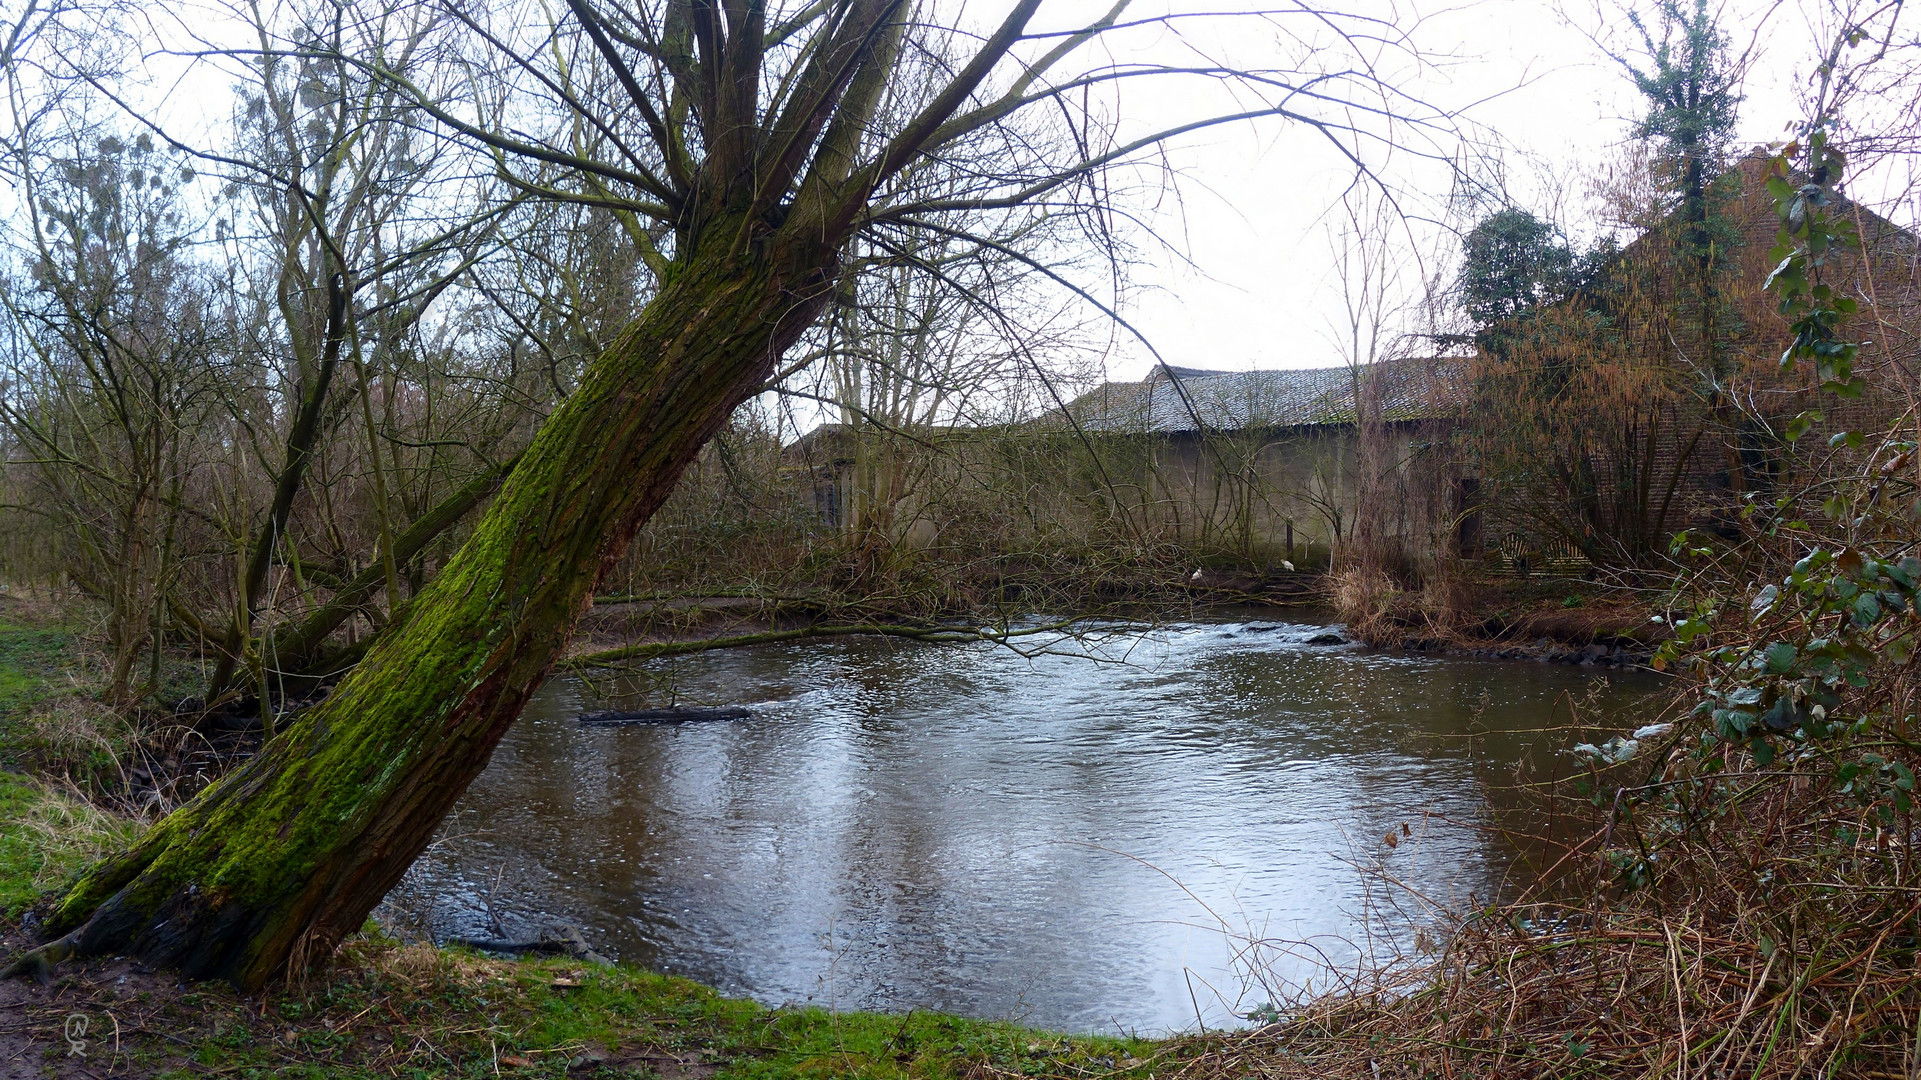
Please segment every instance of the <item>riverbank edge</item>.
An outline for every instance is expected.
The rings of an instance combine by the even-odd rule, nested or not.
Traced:
[[[463,1076],[468,1075],[738,1077],[1012,1078],[1299,1076],[1377,1076],[1370,1050],[1385,1012],[1413,1020],[1377,994],[1338,992],[1293,1004],[1283,1022],[1255,1031],[1177,1035],[1160,1040],[1071,1036],[914,1010],[903,1016],[761,1006],[682,979],[567,959],[504,959],[453,948],[401,944],[372,926],[351,941],[332,969],[262,994],[242,997],[222,984],[191,984],[114,959],[64,965],[48,987],[18,981],[0,984],[0,1062],[38,1062],[41,1076],[92,1077],[109,1038],[116,1047],[106,1062],[113,1075]],[[0,624],[0,721],[39,696],[30,689],[83,698],[88,682],[59,654],[83,649],[82,635],[58,627]],[[30,846],[55,839],[17,826],[19,821],[61,819],[48,804],[62,802],[110,815],[107,822],[132,830],[128,817],[79,800],[72,778],[29,777],[0,774],[16,797],[0,800],[0,835],[22,835]],[[96,849],[70,835],[42,858],[0,862],[0,873],[31,864],[34,893],[78,871]],[[0,953],[10,956],[33,943],[31,908],[0,910]],[[86,1016],[91,1058],[74,1058],[66,1024]]]
[[[563,666],[585,667],[794,640],[863,635],[927,641],[1004,640],[1011,635],[1066,629],[1077,623],[1130,618],[1151,625],[1231,611],[1309,612],[1343,620],[1343,630],[1356,642],[1383,650],[1489,660],[1527,660],[1588,666],[1649,668],[1656,649],[1670,634],[1657,609],[1642,593],[1559,579],[1483,579],[1458,588],[1444,607],[1423,593],[1393,591],[1369,598],[1365,610],[1345,601],[1337,574],[1293,572],[1276,577],[1213,572],[1190,583],[1183,602],[1121,604],[1034,628],[986,618],[935,621],[862,610],[856,605],[804,598],[728,594],[688,597],[605,597],[597,600]]]
[[[462,946],[399,942],[371,921],[324,971],[247,996],[222,983],[194,983],[117,958],[69,962],[51,970],[44,985],[29,978],[0,981],[0,1077],[163,1077],[218,1074],[334,1077],[647,1076],[671,1080],[766,1080],[834,1076],[936,1080],[1031,1076],[1148,1077],[1184,1052],[1178,1039],[1066,1034],[915,1009],[901,1015],[804,1007],[768,1007],[685,979],[587,959],[492,956]],[[133,724],[115,735],[92,730],[79,748],[36,746],[43,720],[96,724],[97,659],[87,653],[84,630],[51,608],[8,600],[0,606],[0,873],[0,958],[10,960],[40,943],[35,929],[48,903],[91,862],[132,842],[150,822],[134,789],[114,798],[87,789],[117,772],[86,759],[125,751]]]
[[[765,1006],[680,978],[568,958],[504,958],[460,948],[396,942],[370,923],[324,972],[256,994],[242,995],[223,983],[190,983],[117,957],[61,965],[44,985],[25,978],[0,982],[0,1075],[66,1078],[240,1076],[389,1077],[543,1076],[755,1080],[835,1076],[937,1080],[1003,1076],[1144,1077],[1181,1053],[1178,1042],[1044,1032],[1018,1025],[914,1010],[903,1015]],[[34,944],[32,904],[21,905],[51,867],[75,873],[86,860],[67,856],[85,844],[36,824],[65,818],[73,829],[114,830],[122,824],[73,818],[78,799],[19,774],[0,775],[0,891],[11,905],[0,913],[0,950],[10,956]]]

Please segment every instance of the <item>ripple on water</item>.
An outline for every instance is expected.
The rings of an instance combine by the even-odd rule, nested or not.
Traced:
[[[1116,626],[1031,657],[998,646],[935,646],[866,638],[712,653],[672,662],[681,701],[754,705],[753,721],[607,730],[579,729],[573,716],[600,704],[578,680],[557,679],[538,694],[406,886],[429,895],[439,932],[471,936],[537,930],[544,919],[574,922],[621,957],[775,1002],[812,1001],[849,1007],[941,1009],[1070,1029],[1175,1029],[1194,1023],[1190,975],[1210,1025],[1252,1005],[1232,960],[1250,935],[1270,937],[1271,974],[1298,979],[1313,971],[1308,955],[1282,956],[1278,939],[1307,939],[1336,963],[1351,958],[1364,929],[1391,941],[1412,931],[1384,917],[1349,859],[1373,857],[1386,830],[1434,811],[1473,823],[1521,754],[1547,752],[1536,730],[1595,689],[1596,673],[1560,666],[1382,655],[1349,645],[1309,645],[1327,626],[1264,620],[1140,629]],[[1476,831],[1432,831],[1387,853],[1396,875],[1443,899],[1496,890],[1512,856]],[[1595,700],[1624,729],[1644,718],[1655,681],[1613,672]]]

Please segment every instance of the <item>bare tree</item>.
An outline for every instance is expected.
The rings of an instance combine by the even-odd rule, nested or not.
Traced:
[[[64,132],[31,140],[37,152],[21,165],[28,217],[20,259],[30,285],[0,291],[13,330],[7,362],[8,395],[0,399],[0,413],[38,478],[34,499],[16,508],[42,516],[66,539],[65,574],[107,603],[108,702],[124,706],[136,697],[131,681],[140,652],[151,644],[156,659],[167,594],[180,561],[179,542],[192,469],[196,469],[195,433],[216,410],[217,357],[225,353],[231,330],[219,310],[211,284],[186,255],[189,239],[179,188],[192,173],[177,156],[157,150],[146,134],[128,142],[69,114]]]
[[[288,43],[286,52],[356,67],[392,85],[451,137],[484,151],[504,180],[529,197],[601,207],[616,215],[652,281],[647,300],[542,425],[463,548],[402,611],[344,682],[244,765],[153,829],[137,847],[94,868],[60,902],[49,925],[63,936],[38,955],[132,950],[151,961],[253,985],[332,950],[401,876],[565,647],[597,581],[742,399],[760,390],[830,302],[854,237],[892,244],[913,233],[959,235],[1030,258],[940,218],[1099,197],[1099,176],[1189,130],[1261,118],[1291,118],[1331,128],[1414,108],[1346,59],[1343,32],[1380,39],[1392,26],[1303,8],[1293,40],[1312,43],[1302,69],[1248,72],[1200,60],[1180,67],[1067,67],[1085,44],[1123,28],[1124,2],[1093,23],[1046,31],[1035,26],[1040,0],[1019,0],[996,25],[976,30],[893,0],[840,0],[785,6],[669,0],[616,9],[570,0],[566,25],[541,26],[529,7],[448,10],[467,36],[446,46],[489,58],[458,95],[420,83],[379,55],[342,56],[323,41]],[[1052,110],[1091,130],[1104,122],[1081,104],[1112,84],[1179,75],[1235,83],[1248,107],[1113,141],[1030,141],[1030,117]],[[917,181],[967,142],[983,165],[926,190]]]
[[[405,340],[445,289],[465,272],[489,241],[494,211],[476,213],[476,194],[445,174],[443,146],[414,132],[416,111],[397,85],[341,58],[350,55],[381,55],[396,73],[415,70],[416,56],[443,17],[428,8],[401,8],[374,20],[340,4],[322,2],[276,9],[238,8],[234,14],[257,44],[235,70],[244,89],[233,152],[210,156],[233,190],[231,243],[257,271],[234,278],[238,304],[255,310],[254,345],[269,392],[287,395],[277,455],[270,456],[257,430],[249,441],[273,482],[264,512],[236,525],[249,537],[237,553],[236,595],[210,691],[221,693],[244,661],[265,693],[267,670],[282,660],[256,650],[253,630],[275,562],[300,539],[288,537],[291,518],[312,466],[328,441],[357,429],[371,481],[375,548],[389,607],[401,602],[393,502],[392,453],[375,418],[374,388]],[[343,363],[354,377],[349,410],[333,392]],[[437,212],[423,217],[424,198],[431,198]]]
[[[1399,469],[1383,409],[1382,363],[1406,359],[1416,274],[1405,223],[1387,198],[1358,178],[1343,194],[1338,216],[1326,227],[1342,306],[1329,319],[1331,340],[1348,371],[1356,436],[1352,478],[1352,530],[1342,560],[1364,574],[1380,574],[1397,559],[1383,530],[1396,514],[1386,503],[1390,496],[1388,474]]]

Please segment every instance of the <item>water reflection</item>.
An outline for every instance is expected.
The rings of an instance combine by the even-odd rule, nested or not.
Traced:
[[[620,958],[772,1002],[807,1001],[844,1008],[937,1009],[1061,1028],[1157,1031],[1225,1022],[1266,996],[1232,961],[1240,934],[1307,941],[1335,962],[1350,962],[1366,934],[1407,935],[1406,919],[1370,903],[1350,857],[1375,855],[1387,831],[1430,812],[1474,822],[1516,758],[1545,752],[1534,730],[1567,718],[1570,701],[1628,728],[1648,714],[1654,678],[1546,665],[1392,656],[1306,643],[1323,628],[1265,621],[1113,633],[1080,659],[1072,642],[1033,658],[992,646],[923,646],[868,638],[732,651],[682,660],[674,673],[681,701],[753,705],[753,721],[607,730],[578,728],[576,714],[605,704],[574,678],[543,688],[407,885],[431,897],[437,931],[468,936],[523,935],[553,921],[573,922]],[[1509,853],[1469,829],[1425,830],[1387,854],[1395,875],[1442,901],[1498,890]],[[1313,973],[1307,959],[1269,954],[1271,977],[1301,979]]]

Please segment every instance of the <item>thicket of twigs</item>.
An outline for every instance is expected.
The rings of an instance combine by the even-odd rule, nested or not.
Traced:
[[[710,446],[602,587],[602,598],[652,602],[654,624],[667,629],[699,599],[755,600],[787,614],[888,619],[982,618],[1039,613],[1088,614],[1111,608],[1176,604],[1255,583],[1230,510],[1207,514],[1155,465],[1146,440],[1123,434],[1088,435],[1041,423],[894,432],[873,425],[844,430],[825,448],[807,441],[782,447],[771,426],[736,425]]]
[[[294,701],[350,664],[460,548],[469,521],[582,371],[651,298],[666,265],[662,239],[596,198],[543,200],[513,186],[486,150],[450,137],[427,103],[471,103],[476,78],[510,96],[524,65],[477,24],[406,5],[363,19],[337,5],[300,3],[270,9],[224,8],[208,17],[239,32],[238,45],[193,50],[190,64],[214,77],[204,130],[173,142],[113,16],[38,5],[18,14],[1,78],[11,94],[0,167],[13,179],[0,263],[0,580],[78,588],[96,605],[109,704],[127,710],[169,697],[167,657],[183,650],[207,659],[205,699]],[[857,240],[845,254],[831,321],[813,328],[709,456],[716,485],[690,484],[669,516],[701,525],[694,536],[664,521],[628,562],[665,587],[719,586],[715,559],[749,570],[834,547],[779,448],[825,417],[923,441],[928,431],[1017,421],[1086,387],[1107,334],[1063,283],[1082,267],[1119,285],[1131,251],[1096,202],[1070,212],[1058,204],[954,221],[926,242]],[[1045,122],[1022,134],[1025,147],[1081,161],[1093,135]],[[581,101],[563,92],[513,123],[569,131]],[[592,69],[602,61],[574,20],[561,13],[551,32]],[[710,493],[768,489],[717,514]],[[990,151],[972,142],[947,148],[950,164]],[[625,117],[624,91],[593,107]],[[940,78],[939,63],[901,78]]]
[[[1921,627],[1920,460],[1912,399],[1891,423],[1875,428],[1822,427],[1813,408],[1789,425],[1788,443],[1817,430],[1835,453],[1799,455],[1821,463],[1740,509],[1735,531],[1677,538],[1669,554],[1681,568],[1668,593],[1672,636],[1656,663],[1689,676],[1673,723],[1581,748],[1587,773],[1539,793],[1577,840],[1528,843],[1549,860],[1518,900],[1457,914],[1436,953],[1385,965],[1329,995],[1293,1003],[1281,1020],[1253,1033],[1195,1040],[1184,1076],[1445,1076],[1914,1077],[1921,1064],[1921,881],[1916,881],[1917,684],[1912,664]],[[1858,237],[1830,194],[1846,163],[1818,127],[1771,162],[1767,178],[1783,224],[1770,286],[1790,331],[1789,363],[1809,372],[1829,399],[1855,400],[1871,386],[1899,405],[1906,371],[1885,342],[1869,353],[1851,335],[1856,302],[1827,283]]]
[[[1861,543],[1827,559],[1817,552],[1784,568],[1779,584],[1695,617],[1688,644],[1669,651],[1704,680],[1669,729],[1589,748],[1590,773],[1539,793],[1572,842],[1523,838],[1551,861],[1516,900],[1457,914],[1437,952],[1387,965],[1329,995],[1296,1003],[1283,1020],[1252,1034],[1197,1039],[1181,1076],[1575,1076],[1910,1077],[1921,1063],[1921,880],[1917,880],[1913,792],[1921,751],[1913,730],[1917,694],[1908,654],[1917,625],[1916,559],[1879,561]]]

